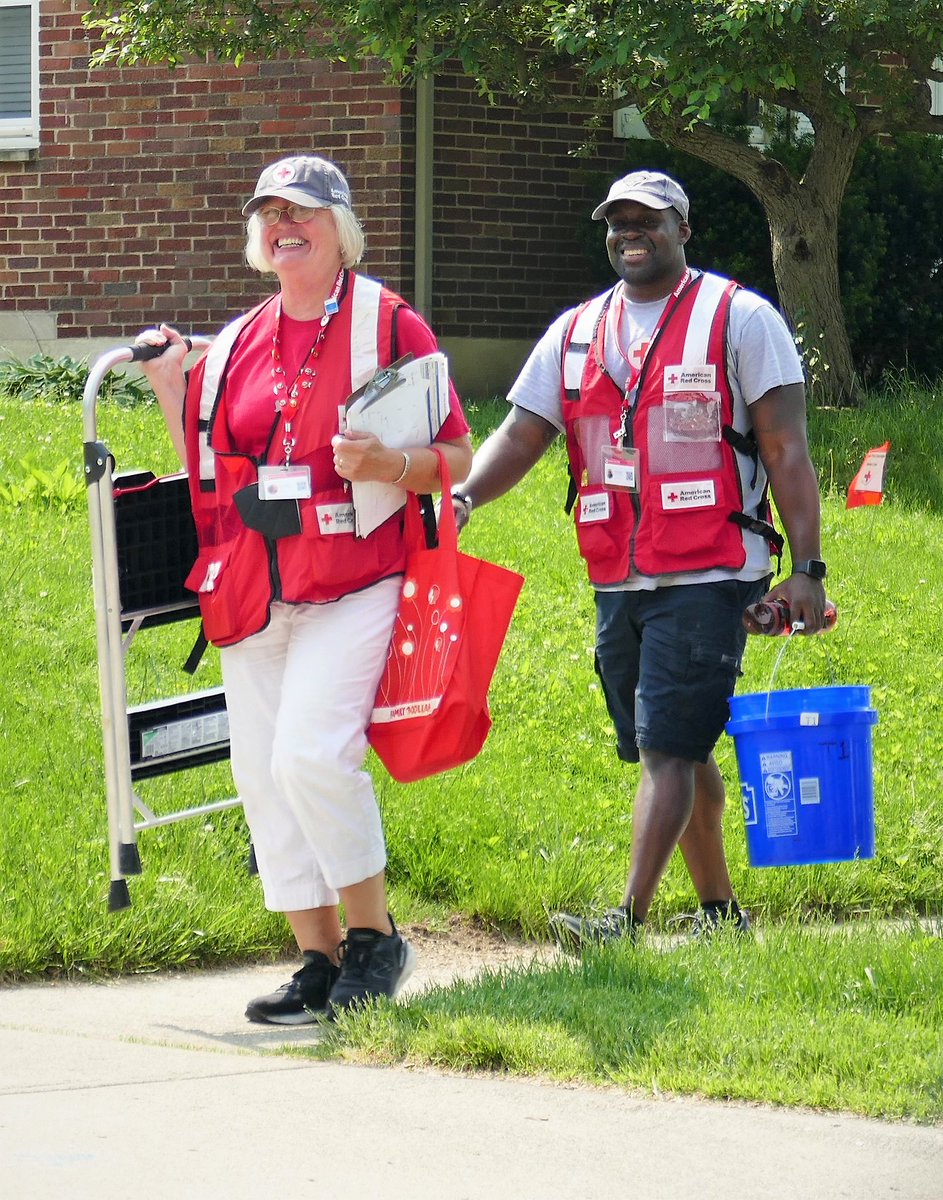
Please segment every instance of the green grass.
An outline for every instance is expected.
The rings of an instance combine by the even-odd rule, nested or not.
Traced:
[[[824,545],[840,621],[834,634],[788,644],[774,686],[867,683],[881,718],[873,733],[878,852],[872,861],[756,871],[748,866],[732,742],[723,738],[717,756],[728,785],[727,839],[734,884],[765,936],[756,944],[597,958],[578,966],[496,977],[435,992],[402,1010],[382,1010],[345,1028],[345,1047],[386,1057],[616,1082],[623,1086],[800,1103],[933,1120],[942,1118],[939,919],[943,909],[943,594],[943,465],[940,399],[902,385],[859,411],[820,411],[812,415],[813,453],[823,481]],[[58,972],[100,974],[273,957],[289,944],[284,922],[263,910],[258,882],[245,872],[248,837],[238,810],[147,831],[139,837],[144,874],[129,881],[133,905],[119,915],[107,912],[109,874],[88,521],[80,480],[82,429],[78,404],[0,399],[0,492],[3,641],[0,645],[0,979],[27,979]],[[617,764],[605,707],[592,669],[593,603],[566,515],[563,449],[556,446],[513,493],[475,515],[462,547],[521,570],[528,577],[492,690],[493,731],[481,756],[463,769],[403,788],[374,770],[387,828],[392,906],[400,919],[442,922],[453,912],[529,937],[547,937],[546,910],[613,903],[625,880],[636,769]],[[218,683],[218,661],[211,651],[192,682],[180,670],[195,632],[189,624],[139,634],[128,660],[129,701],[136,703]],[[118,468],[176,469],[154,406],[102,406],[99,433],[118,457]],[[158,812],[232,795],[227,763],[140,784],[141,797]],[[884,506],[846,511],[844,493],[866,450],[888,438],[894,443]],[[678,860],[670,866],[651,917],[656,931],[694,903],[689,881]],[[740,691],[766,691],[781,641],[753,639]],[[803,932],[803,922],[851,918],[840,939]],[[471,413],[479,438],[500,419],[504,407],[484,403]],[[904,930],[890,935],[870,920],[896,914],[909,919]],[[909,920],[919,914],[935,917],[934,937]]]
[[[896,931],[846,928],[830,932],[789,922],[768,928],[761,940],[745,942],[728,936],[706,945],[613,947],[561,965],[488,973],[471,983],[459,983],[416,998],[408,1007],[387,1004],[344,1018],[336,1037],[310,1054],[337,1054],[383,1062],[426,1064],[457,1071],[484,1070],[614,1085],[651,1094],[670,1093],[854,1111],[872,1116],[938,1121],[943,1110],[943,999],[943,961],[938,941],[916,925]]]

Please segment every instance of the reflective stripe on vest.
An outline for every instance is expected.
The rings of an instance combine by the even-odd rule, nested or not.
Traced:
[[[269,300],[229,323],[217,336],[206,355],[199,407],[199,477],[202,485],[211,489],[215,481],[216,457],[209,444],[209,428],[219,396],[226,366],[241,330],[273,300]],[[375,279],[350,273],[349,277],[352,309],[350,347],[351,392],[355,391],[368,382],[379,367],[377,335],[381,299],[383,288]]]
[[[571,400],[578,399],[587,358],[594,341],[599,321],[604,318],[615,292],[614,288],[608,292],[589,300],[578,309],[569,334],[569,338],[565,345],[562,368],[564,397]]]

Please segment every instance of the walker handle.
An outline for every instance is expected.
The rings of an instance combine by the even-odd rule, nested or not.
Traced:
[[[130,361],[135,362],[147,361],[161,356],[171,343],[167,342],[160,346],[154,346],[147,344],[136,344],[130,347],[131,357]],[[192,342],[190,338],[184,337],[188,352],[192,349]]]

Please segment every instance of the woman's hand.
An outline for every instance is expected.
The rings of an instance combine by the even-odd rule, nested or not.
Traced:
[[[183,364],[190,347],[188,342],[173,328],[162,323],[159,328],[142,331],[135,340],[135,345],[148,345],[158,347],[166,346],[164,353],[155,358],[143,361],[140,365],[142,371],[156,393],[159,387],[184,382]]]
[[[439,452],[448,462],[451,479],[458,483],[467,476],[472,456],[471,442],[468,435],[436,442],[434,451],[431,446],[411,446],[405,449],[393,449],[384,445],[374,434],[349,430],[332,438],[335,469],[344,480],[390,483],[419,494],[431,494],[440,491]]]
[[[340,477],[350,481],[395,483],[399,481],[407,464],[406,451],[387,448],[374,434],[363,431],[348,430],[345,434],[332,437],[335,470]]]

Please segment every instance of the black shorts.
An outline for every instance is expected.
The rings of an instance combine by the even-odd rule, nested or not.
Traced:
[[[741,620],[743,609],[769,591],[770,577],[751,582],[734,580],[673,586],[647,591],[597,592],[596,668],[616,732],[619,758],[638,763],[640,747],[691,761],[706,762],[729,718],[728,701],[740,676],[746,636]]]

